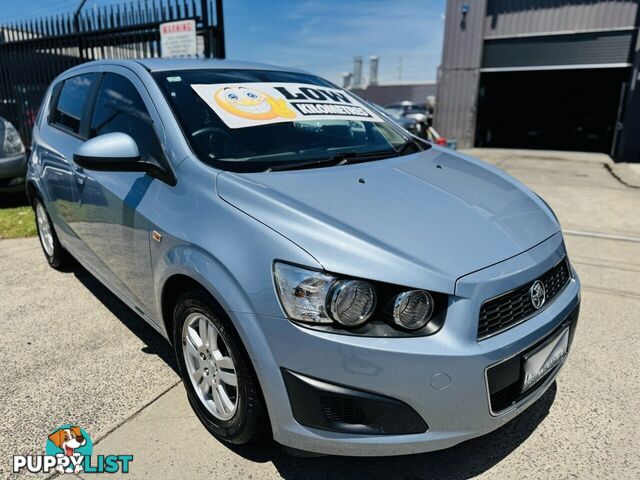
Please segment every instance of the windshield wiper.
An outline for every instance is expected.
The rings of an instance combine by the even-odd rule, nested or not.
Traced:
[[[333,156],[328,158],[322,159],[318,159],[301,162],[293,163],[284,163],[270,166],[263,171],[265,172],[282,171],[321,167],[321,166],[330,165],[340,164],[342,161],[342,159],[337,159]]]
[[[366,161],[392,157],[398,154],[396,150],[383,150],[385,151],[365,152],[358,152],[350,151],[337,153],[328,158],[311,160],[303,162],[293,163],[285,163],[277,165],[269,166],[264,172],[280,171],[302,169],[315,168],[329,165],[333,166],[338,165],[344,165],[348,163],[358,163]]]
[[[431,146],[429,143],[420,141],[415,138],[411,137],[407,139],[407,141],[398,147],[396,151],[397,156],[403,155],[409,148],[409,147],[413,146],[417,147],[417,151],[422,151],[427,149]]]
[[[310,160],[302,162],[292,163],[286,163],[269,166],[264,172],[282,171],[291,170],[315,168],[329,165],[333,166],[360,163],[368,161],[394,157],[404,155],[410,147],[414,146],[419,152],[430,148],[430,144],[422,142],[414,138],[410,138],[396,149],[367,152],[359,152],[353,151],[339,152],[327,158]]]

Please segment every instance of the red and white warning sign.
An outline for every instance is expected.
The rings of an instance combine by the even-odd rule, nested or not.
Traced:
[[[163,58],[187,56],[195,56],[197,53],[196,28],[196,24],[195,20],[182,20],[160,24],[160,37],[161,55]]]

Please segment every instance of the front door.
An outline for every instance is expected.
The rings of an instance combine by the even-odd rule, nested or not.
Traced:
[[[155,306],[150,254],[150,224],[148,219],[155,203],[159,181],[142,172],[109,172],[89,171],[85,169],[82,185],[79,189],[80,212],[86,221],[79,233],[82,240],[92,254],[91,262],[96,272],[146,313],[154,312]],[[121,132],[129,135],[136,141],[142,160],[153,156],[158,160],[163,153],[154,124],[160,125],[158,117],[154,123],[150,113],[154,108],[139,79],[126,69],[102,73],[94,107],[90,108],[88,138],[114,132]]]

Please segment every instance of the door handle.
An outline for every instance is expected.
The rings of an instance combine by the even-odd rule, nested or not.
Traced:
[[[76,168],[74,172],[74,176],[76,181],[79,185],[84,185],[87,175],[84,174],[84,170],[82,168],[78,167],[79,168]]]

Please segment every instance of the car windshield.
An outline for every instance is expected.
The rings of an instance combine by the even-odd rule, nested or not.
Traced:
[[[162,90],[194,152],[202,161],[220,169],[241,172],[256,172],[305,165],[331,165],[331,159],[347,158],[370,161],[423,149],[418,143],[411,149],[406,148],[407,142],[414,142],[399,128],[355,96],[318,77],[300,73],[257,70],[190,70],[186,71],[158,72],[152,75]],[[315,100],[335,100],[324,104],[316,103],[310,119],[302,118],[293,107],[304,113],[311,108],[300,104],[313,102],[286,102],[285,98],[302,98],[300,92],[307,92],[309,99],[315,96]],[[265,93],[275,88],[288,95],[282,99]],[[343,117],[355,111],[359,117],[352,119]],[[372,121],[361,118],[370,114]],[[221,102],[218,98],[219,94],[225,95]],[[243,110],[233,110],[234,106]]]

